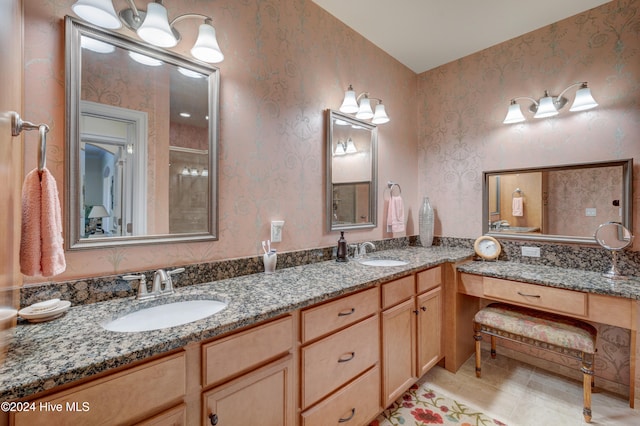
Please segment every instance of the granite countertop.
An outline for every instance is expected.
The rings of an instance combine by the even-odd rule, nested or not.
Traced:
[[[462,272],[541,285],[585,292],[640,300],[640,277],[630,277],[626,280],[614,280],[605,278],[601,272],[597,272],[548,266],[528,264],[504,261],[487,262],[479,261],[473,261],[456,266],[457,270]]]
[[[201,341],[308,306],[447,262],[456,262],[471,258],[473,251],[469,249],[437,246],[428,248],[410,247],[371,253],[369,257],[400,259],[410,262],[404,266],[390,267],[364,266],[355,261],[344,263],[330,261],[277,270],[274,274],[254,274],[207,283],[180,287],[175,294],[158,300],[140,301],[130,298],[121,298],[93,304],[73,306],[60,318],[44,323],[21,323],[1,337],[8,342],[6,357],[0,366],[0,401],[18,399],[117,367],[183,347],[190,343]],[[226,301],[228,305],[226,309],[210,317],[184,325],[153,331],[122,333],[107,331],[100,324],[130,311],[173,301],[212,298]]]

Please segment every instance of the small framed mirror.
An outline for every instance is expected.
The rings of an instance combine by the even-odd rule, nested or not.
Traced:
[[[355,229],[373,228],[377,226],[377,127],[373,124],[368,123],[334,110],[327,110],[327,140],[326,144],[327,162],[326,203],[327,227],[329,231],[337,231]]]
[[[66,16],[67,158],[67,246],[69,250],[165,242],[217,240],[217,163],[219,72],[217,68],[164,51],[76,20]]]

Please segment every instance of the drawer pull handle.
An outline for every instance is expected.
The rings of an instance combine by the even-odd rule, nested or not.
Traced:
[[[541,298],[541,296],[540,295],[536,295],[523,293],[519,291],[516,293],[521,296],[526,297]]]
[[[339,318],[340,317],[343,316],[347,316],[352,314],[355,313],[355,308],[350,308],[352,309],[348,312],[342,312],[338,313]]]
[[[342,357],[338,359],[339,364],[340,363],[347,362],[351,360],[355,357],[355,352],[350,352],[348,355],[348,357]]]
[[[210,421],[213,426],[217,425],[218,421],[218,415],[213,413],[209,415]]]
[[[339,423],[344,423],[350,421],[355,415],[356,408],[352,408],[350,417],[345,418],[341,418],[339,419]]]

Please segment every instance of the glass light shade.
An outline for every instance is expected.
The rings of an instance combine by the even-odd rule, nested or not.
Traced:
[[[347,142],[346,151],[347,154],[356,153],[357,153],[357,150],[353,141],[350,137]]]
[[[546,96],[541,98],[536,112],[533,118],[544,118],[554,116],[558,114],[558,112],[554,104],[552,96]]]
[[[178,41],[172,31],[169,25],[168,16],[166,8],[161,4],[152,2],[147,5],[147,11],[146,16],[142,24],[137,31],[138,36],[143,40],[155,46],[167,48],[176,46]]]
[[[509,105],[508,112],[503,122],[505,124],[510,124],[517,123],[525,121],[525,117],[523,115],[519,104],[514,101]]]
[[[205,23],[199,26],[199,30],[198,37],[191,51],[191,53],[195,58],[208,63],[218,63],[224,61],[224,56],[218,44],[214,27]]]
[[[356,98],[355,92],[351,87],[345,92],[345,96],[342,104],[339,109],[342,112],[352,114],[358,112],[359,108]]]
[[[190,175],[190,171],[188,167],[185,166],[182,170],[181,174],[184,175]]]
[[[373,111],[372,111],[370,103],[370,99],[366,97],[363,97],[360,102],[360,106],[358,111],[356,114],[356,118],[361,119],[371,119],[374,115]]]
[[[345,150],[344,145],[342,142],[338,142],[335,150],[334,155],[338,156],[339,155],[343,155],[345,154]]]
[[[115,52],[115,46],[111,44],[100,41],[90,37],[81,36],[81,47],[92,51],[98,53],[107,54]]]
[[[157,59],[150,57],[146,55],[131,51],[129,53],[129,57],[135,61],[141,64],[149,66],[160,66],[164,63],[163,62]]]
[[[122,24],[115,11],[113,4],[111,0],[77,0],[71,7],[74,13],[90,23],[103,28],[110,29],[117,29],[121,28]]]
[[[375,112],[374,116],[372,120],[372,123],[377,124],[382,124],[386,123],[390,121],[390,118],[387,116],[384,105],[382,103],[378,103],[380,104],[376,105]]]
[[[582,111],[590,109],[599,105],[592,96],[589,88],[583,85],[577,92],[573,103],[569,111]]]
[[[205,76],[205,75],[182,67],[178,67],[178,72],[183,75],[187,77],[197,79],[206,77]]]

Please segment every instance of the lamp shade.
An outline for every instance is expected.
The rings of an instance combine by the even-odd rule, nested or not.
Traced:
[[[369,98],[365,96],[365,97],[361,99],[360,104],[359,110],[356,114],[356,118],[361,119],[371,119],[374,115],[373,111],[372,111]]]
[[[101,218],[108,217],[109,215],[108,211],[106,209],[103,205],[94,205],[91,209],[88,218]]]
[[[525,121],[525,118],[522,113],[520,106],[516,101],[512,101],[509,107],[508,112],[503,122],[505,124],[510,124],[517,123]]]
[[[386,123],[390,121],[390,118],[387,116],[384,105],[382,103],[378,103],[380,104],[376,105],[375,112],[372,121],[372,123],[377,124],[382,124]]]
[[[358,152],[353,141],[350,137],[347,142],[346,150],[347,151],[345,152],[349,154]]]
[[[162,61],[140,53],[131,51],[130,50],[128,54],[130,58],[139,63],[148,66],[160,66],[164,63]]]
[[[582,111],[590,109],[599,105],[592,96],[589,88],[584,83],[576,93],[574,101],[569,111]]]
[[[121,28],[122,24],[115,11],[113,4],[111,0],[77,0],[71,7],[74,13],[76,14],[81,18],[97,26],[108,29],[117,29]]]
[[[533,118],[544,118],[554,116],[558,114],[558,110],[556,108],[554,104],[553,98],[545,92],[545,97],[541,98],[539,102],[537,110]]]
[[[342,112],[352,114],[358,112],[359,108],[356,98],[356,94],[351,85],[350,85],[348,89],[345,93],[344,99],[342,104],[339,109]]]
[[[191,53],[195,58],[208,63],[218,63],[224,61],[224,56],[218,44],[214,27],[206,23],[199,25],[199,30],[198,37],[191,51]]]
[[[176,46],[178,41],[172,31],[169,25],[167,10],[164,6],[158,3],[153,2],[148,4],[146,16],[142,24],[137,31],[138,36],[143,40],[153,45],[166,48]]]
[[[92,51],[97,53],[108,54],[115,52],[115,46],[111,44],[89,37],[81,36],[81,47]]]
[[[338,142],[336,148],[334,152],[334,155],[339,156],[339,155],[343,155],[345,154],[345,150],[344,145],[342,142]]]

